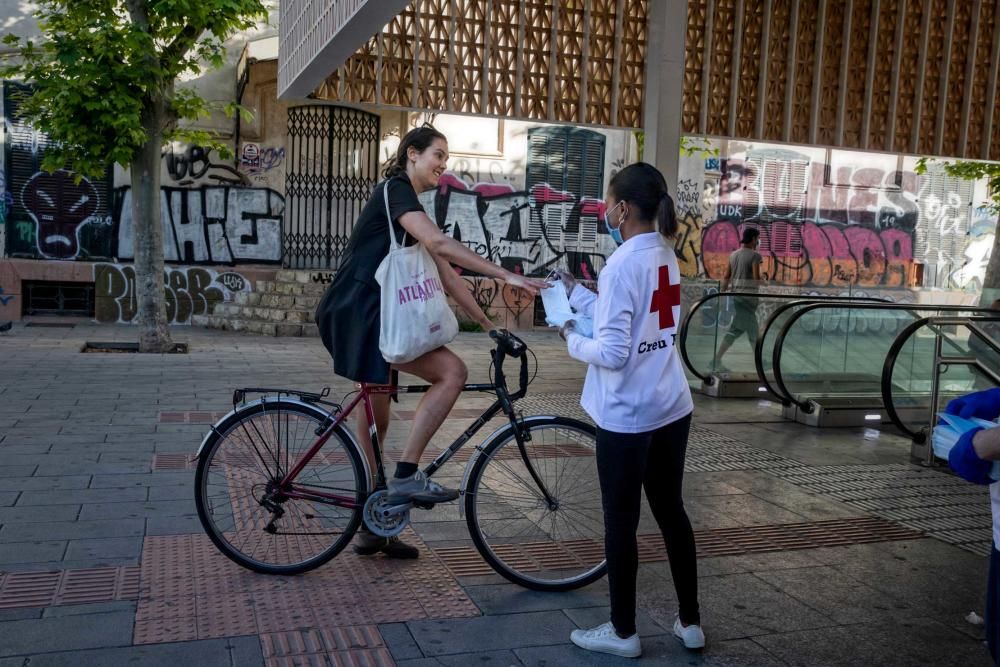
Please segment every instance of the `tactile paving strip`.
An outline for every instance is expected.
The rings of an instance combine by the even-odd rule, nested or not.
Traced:
[[[262,634],[260,638],[266,667],[299,667],[304,665],[321,667],[347,665],[379,667],[391,667],[395,664],[376,626],[366,625],[322,630],[314,629]]]
[[[136,599],[139,594],[139,567],[128,567],[72,569],[51,571],[35,571],[0,573],[0,609],[81,604]]]
[[[769,472],[808,491],[844,502],[848,505],[900,524],[980,555],[989,555],[992,543],[990,503],[987,487],[973,485],[946,472],[907,463],[877,465],[801,466],[794,469],[776,469]]]
[[[685,467],[685,472],[708,472],[734,470],[768,470],[776,468],[794,468],[800,466],[798,462],[698,426],[692,425],[689,438]],[[553,393],[529,395],[516,405],[525,415],[538,414],[557,414],[593,423],[579,404],[580,395],[571,393]]]
[[[781,524],[695,531],[698,558],[702,558],[795,550],[876,542],[916,539],[923,537],[920,533],[879,518],[862,517],[803,523]],[[472,546],[435,548],[435,552],[456,576],[472,576],[489,574],[493,571]],[[546,564],[532,552],[534,545],[504,545],[507,551],[502,557],[513,565],[526,571],[534,571]],[[639,562],[657,562],[668,559],[660,534],[640,534],[637,539]],[[603,543],[595,541],[585,544],[578,542],[566,546],[566,552],[577,553],[599,554],[603,552]]]
[[[992,543],[989,497],[985,488],[972,485],[952,474],[908,463],[872,465],[809,466],[698,426],[692,425],[685,468],[688,473],[733,470],[760,470],[776,476],[817,495],[842,501],[850,506],[902,525],[980,555],[989,555]],[[573,393],[529,396],[519,404],[526,414],[545,412],[565,415],[589,421]]]
[[[419,559],[408,561],[392,560],[382,557],[359,557],[348,547],[330,562],[304,575],[287,577],[256,574],[230,561],[203,535],[146,536],[144,543],[141,570],[141,591],[136,617],[134,644],[144,644],[253,634],[286,633],[308,628],[320,630],[421,619],[478,616],[480,612],[431,550],[409,529],[404,538],[422,551]],[[380,654],[376,645],[357,649],[368,653],[373,665]],[[290,658],[275,654],[275,660]],[[338,664],[355,664],[345,659]]]
[[[193,455],[183,454],[155,454],[152,461],[151,468],[153,472],[162,471],[180,471],[194,469],[197,465],[197,459]]]

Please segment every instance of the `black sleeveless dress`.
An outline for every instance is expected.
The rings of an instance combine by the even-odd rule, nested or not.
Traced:
[[[375,277],[376,270],[389,251],[389,220],[386,215],[383,189],[389,186],[389,208],[397,241],[403,238],[404,230],[397,220],[405,213],[424,210],[406,174],[400,174],[378,183],[357,220],[337,272],[317,308],[315,317],[323,343],[332,357],[335,374],[355,381],[376,384],[388,384],[390,379],[390,365],[382,356],[379,347],[381,292]],[[405,245],[413,245],[417,240],[406,235]]]

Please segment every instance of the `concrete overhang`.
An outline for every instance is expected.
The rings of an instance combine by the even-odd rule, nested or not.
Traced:
[[[365,43],[410,4],[410,0],[286,0],[280,4],[278,95],[280,99],[300,99],[308,96],[319,87],[330,73],[339,67]]]

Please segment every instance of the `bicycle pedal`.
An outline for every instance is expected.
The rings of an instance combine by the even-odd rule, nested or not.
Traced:
[[[413,506],[418,509],[427,510],[433,509],[435,507],[436,503],[418,502],[414,501]]]

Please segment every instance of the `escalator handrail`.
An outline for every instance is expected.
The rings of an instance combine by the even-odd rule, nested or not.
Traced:
[[[790,397],[792,403],[809,413],[812,408],[808,401],[800,401],[788,390],[781,372],[780,362],[783,346],[788,333],[797,321],[806,314],[813,311],[824,307],[837,306],[837,304],[819,303],[813,303],[806,306],[791,315],[780,331],[773,350],[772,365],[776,385],[784,395]],[[915,317],[919,317],[914,311],[960,312],[985,313],[993,314],[997,312],[987,308],[956,305],[914,304],[879,303],[857,303],[850,307],[862,310],[895,310],[908,311]]]
[[[779,393],[779,389],[770,383],[763,365],[764,344],[768,332],[779,316],[789,309],[802,306],[818,301],[826,303],[836,300],[844,302],[869,302],[892,303],[888,299],[881,297],[826,297],[822,295],[818,295],[778,306],[768,318],[758,335],[754,351],[754,364],[761,384],[785,406],[792,405],[794,399],[789,395]]]
[[[924,431],[913,431],[905,424],[895,408],[892,393],[892,378],[899,353],[912,336],[920,329],[926,326],[954,324],[964,325],[973,322],[1000,322],[1000,313],[991,317],[967,317],[963,318],[945,317],[928,317],[920,319],[910,324],[899,333],[890,347],[883,365],[881,380],[881,390],[884,406],[891,421],[899,430],[911,437],[914,442],[923,443],[926,439]],[[1000,347],[990,339],[974,328],[968,328],[993,348],[1000,355]]]
[[[713,299],[719,299],[723,297],[740,296],[763,299],[785,299],[809,301],[818,299],[827,300],[875,300],[886,301],[876,297],[844,297],[832,295],[813,295],[805,296],[798,294],[776,294],[760,292],[735,292],[731,291],[721,292],[705,295],[693,304],[683,319],[678,334],[678,341],[677,346],[680,352],[682,360],[687,368],[697,377],[708,384],[712,382],[711,375],[701,373],[693,364],[688,356],[686,346],[689,323],[693,318],[693,316],[704,304]]]

